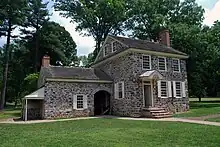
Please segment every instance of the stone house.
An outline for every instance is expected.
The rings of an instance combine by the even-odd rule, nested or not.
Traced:
[[[187,55],[170,47],[170,41],[169,32],[165,30],[159,34],[160,42],[151,42],[144,40],[137,40],[128,38],[112,36],[107,37],[91,68],[60,67],[50,65],[50,57],[46,56],[42,58],[42,67],[40,72],[39,85],[40,89],[33,94],[26,96],[23,114],[25,120],[38,118],[45,119],[89,116],[109,114],[119,116],[142,117],[152,117],[156,118],[167,117],[176,112],[183,112],[189,110],[186,64]]]

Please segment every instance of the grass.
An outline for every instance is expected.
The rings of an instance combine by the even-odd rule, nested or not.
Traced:
[[[220,98],[202,98],[202,102],[199,102],[198,99],[192,98],[190,98],[190,110],[188,112],[174,115],[176,117],[197,117],[209,115],[214,114],[220,114]]]
[[[206,119],[206,121],[219,122],[220,122],[220,117],[216,117],[218,118],[212,118]]]
[[[20,125],[4,124],[0,124],[0,134],[1,142],[0,146],[8,146],[12,147],[14,146],[18,147],[29,146],[46,146],[50,147],[71,146],[76,146],[85,147],[89,146],[96,147],[102,146],[109,147],[121,147],[140,146],[138,147],[146,146],[153,147],[157,146],[172,147],[191,147],[189,146],[196,147],[200,146],[213,147],[220,146],[220,142],[219,138],[220,134],[220,127],[204,125],[192,124],[188,123],[166,122],[144,121],[123,120],[111,119],[91,119],[89,120],[83,120],[60,122],[37,124],[26,124]]]
[[[2,111],[0,111],[0,121],[1,119],[5,119],[19,117],[21,116],[21,106],[19,106],[15,108],[14,107],[13,105],[7,105],[5,109]]]

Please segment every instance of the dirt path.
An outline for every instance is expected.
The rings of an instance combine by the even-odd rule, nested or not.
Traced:
[[[102,116],[98,117],[88,117],[74,118],[66,119],[50,120],[42,120],[26,121],[27,122],[23,121],[15,121],[9,120],[11,121],[6,121],[0,122],[1,125],[1,123],[12,124],[27,124],[44,123],[57,122],[64,121],[68,121],[81,120],[86,119],[103,118],[111,118],[125,120],[134,120],[141,121],[139,120],[144,121],[163,121],[178,122],[182,122],[198,124],[209,125],[216,126],[220,126],[220,123],[216,122],[212,122],[199,120],[186,119],[180,118],[169,118],[159,119],[143,118],[136,118],[124,117],[108,116]]]

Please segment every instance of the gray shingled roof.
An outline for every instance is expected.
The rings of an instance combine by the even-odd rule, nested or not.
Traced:
[[[115,36],[109,36],[115,39],[128,46],[128,48],[132,48],[146,50],[160,52],[170,53],[174,54],[183,55],[187,56],[188,55],[184,53],[174,49],[172,47],[168,47],[162,44],[156,43],[157,42],[152,42],[145,40],[140,40],[128,38]]]
[[[43,68],[41,69],[46,71],[44,72],[49,72],[49,74],[47,73],[46,75],[50,75],[46,77],[48,78],[60,78],[69,79],[86,80],[101,80],[112,81],[112,80],[106,73],[99,69],[95,68],[81,68],[67,67],[53,66],[49,66],[51,67]]]

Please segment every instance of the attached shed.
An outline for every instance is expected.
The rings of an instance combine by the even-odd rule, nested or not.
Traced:
[[[23,106],[24,106],[23,109],[23,117],[22,115],[24,121],[30,120],[43,119],[44,105],[44,87],[43,87],[39,89],[29,95],[28,95],[24,97]]]

